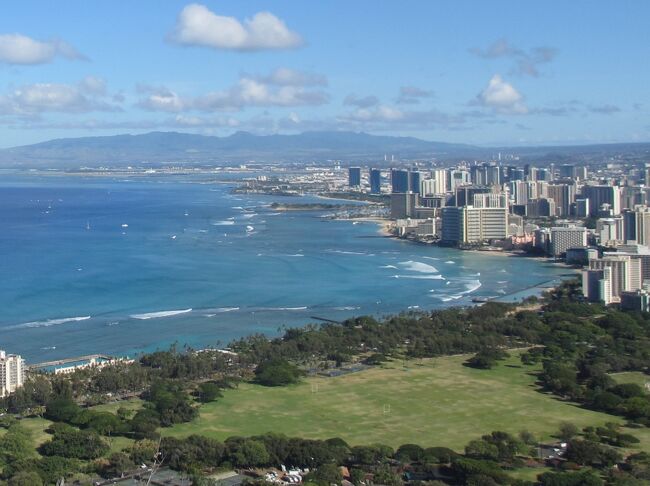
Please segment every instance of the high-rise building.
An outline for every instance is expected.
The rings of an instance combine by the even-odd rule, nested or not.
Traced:
[[[488,166],[486,169],[486,181],[487,185],[498,185],[502,182],[500,177],[501,173],[499,166]]]
[[[616,215],[620,214],[620,187],[616,186],[600,185],[593,186],[584,186],[582,190],[582,196],[589,199],[589,215],[593,217],[598,215],[602,205],[608,205],[612,215]]]
[[[469,185],[467,186],[461,186],[456,188],[455,195],[455,205],[460,206],[471,205],[474,199],[474,195],[477,194],[490,193],[491,191],[490,187],[484,186]]]
[[[650,246],[650,208],[644,206],[642,207],[637,207],[634,212],[635,218],[635,236],[634,241],[641,245]]]
[[[606,246],[624,242],[624,221],[622,217],[618,217],[616,218],[601,218],[597,221],[596,230],[596,234],[598,235],[600,244]]]
[[[435,191],[430,194],[443,194],[447,193],[448,189],[448,182],[447,171],[444,169],[433,169],[431,172],[431,180],[434,181],[433,186],[433,191]]]
[[[417,199],[417,194],[410,192],[403,193],[392,193],[390,198],[391,206],[391,219],[400,219],[413,218],[415,215],[415,210]]]
[[[370,169],[369,176],[370,190],[371,194],[381,194],[381,169]]]
[[[471,180],[472,184],[477,185],[488,185],[487,167],[483,165],[475,165],[470,167]]]
[[[641,263],[639,259],[633,259],[629,256],[625,255],[609,255],[599,259],[593,259],[589,261],[589,270],[603,270],[607,268],[611,270],[611,297],[610,302],[619,302],[622,291],[633,291],[642,288],[641,271]],[[600,300],[607,301],[606,296],[601,295]]]
[[[18,355],[8,354],[4,351],[0,350],[0,397],[4,397],[13,393],[24,384],[25,372],[25,361]]]
[[[508,231],[508,215],[507,198],[505,194],[475,194],[473,200],[475,205],[468,205],[452,207],[445,207],[441,209],[442,223],[441,240],[446,243],[456,245],[475,244],[497,240],[501,240],[507,237]]]
[[[462,186],[470,184],[470,174],[468,170],[462,169],[454,169],[448,172],[449,178],[448,177],[449,182],[448,187],[450,191],[455,192],[456,188]]]
[[[406,170],[391,169],[391,192],[396,193],[407,193],[410,189],[410,172]]]
[[[582,271],[582,289],[583,295],[589,302],[602,302],[607,305],[613,302],[612,293],[612,269],[608,267],[600,269],[587,269]]]
[[[555,203],[553,199],[545,198],[540,198],[533,200],[529,201],[526,205],[526,216],[533,218],[540,217],[551,217],[555,216],[556,212],[556,208]]]
[[[560,178],[574,179],[576,178],[575,165],[563,164],[565,165],[560,165],[558,169]]]
[[[472,205],[477,208],[508,208],[508,201],[506,193],[480,193],[473,195]]]
[[[570,215],[570,209],[575,200],[575,186],[571,184],[548,184],[547,189],[548,197],[555,201],[556,215],[560,217],[566,217]]]
[[[349,187],[359,187],[361,184],[361,167],[350,167],[348,170],[348,183]]]
[[[640,261],[641,267],[641,282],[650,281],[650,249],[646,246],[635,244],[625,244],[621,245],[618,245],[615,252],[604,252],[603,257],[612,256],[628,256],[632,259],[636,259]]]
[[[413,171],[409,172],[409,190],[414,193],[419,194],[420,192],[421,173],[417,171]]]
[[[566,253],[567,249],[572,248],[583,248],[587,246],[587,229],[583,227],[552,227],[550,233],[550,251],[553,256],[557,258]]]
[[[575,210],[573,211],[573,215],[579,218],[585,218],[589,216],[589,208],[590,202],[588,198],[576,198],[575,205]]]

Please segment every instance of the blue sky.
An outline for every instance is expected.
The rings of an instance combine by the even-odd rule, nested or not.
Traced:
[[[7,147],[55,138],[171,130],[222,136],[240,130],[263,134],[324,130],[351,130],[388,135],[413,135],[424,139],[487,145],[520,145],[650,141],[650,28],[650,1],[557,1],[533,2],[511,1],[273,1],[207,1],[196,3],[173,1],[25,1],[4,3],[0,20],[0,146]]]

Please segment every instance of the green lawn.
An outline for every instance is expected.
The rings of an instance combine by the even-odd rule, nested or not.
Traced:
[[[650,375],[640,372],[622,372],[620,373],[614,373],[610,375],[617,383],[622,384],[633,383],[645,388],[646,384],[650,383]]]
[[[416,443],[426,446],[447,446],[459,450],[470,440],[495,429],[515,433],[527,429],[543,440],[549,439],[562,422],[571,422],[581,428],[588,425],[601,425],[609,421],[622,422],[619,418],[583,409],[539,392],[530,373],[538,368],[521,366],[517,354],[492,370],[476,370],[463,366],[466,355],[408,362],[405,369],[400,361],[383,367],[334,378],[310,378],[297,385],[283,388],[270,388],[244,383],[238,389],[225,391],[223,399],[201,407],[200,417],[193,422],[162,430],[163,435],[178,436],[201,434],[223,439],[235,435],[249,436],[270,431],[306,438],[340,437],[352,444],[382,443],[395,446],[405,443]],[[643,448],[650,450],[650,436],[647,429],[631,431],[641,439]]]
[[[104,412],[108,412],[116,414],[118,409],[123,408],[130,411],[136,411],[142,408],[143,402],[141,399],[137,398],[127,400],[110,402],[109,403],[97,405],[92,407],[93,410]]]
[[[20,423],[24,428],[30,431],[31,437],[35,447],[38,447],[52,438],[52,436],[45,431],[54,423],[49,420],[43,418],[33,417],[21,419]]]

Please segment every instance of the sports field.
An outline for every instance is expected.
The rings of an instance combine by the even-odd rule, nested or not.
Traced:
[[[427,446],[445,446],[460,450],[472,439],[494,430],[502,430],[514,433],[527,429],[541,439],[549,439],[562,422],[570,422],[580,427],[622,421],[616,417],[583,409],[539,392],[532,373],[536,368],[522,366],[516,354],[492,370],[475,370],[462,365],[468,356],[459,356],[405,362],[394,362],[387,366],[333,378],[316,377],[306,379],[300,384],[282,388],[270,388],[243,383],[238,389],[225,391],[223,398],[201,407],[200,417],[192,422],[161,430],[163,435],[182,436],[201,434],[223,439],[233,435],[248,436],[271,431],[304,438],[321,438],[340,437],[352,444],[384,443],[395,447],[408,442]],[[650,436],[647,429],[630,431],[641,439],[643,448],[650,446]]]

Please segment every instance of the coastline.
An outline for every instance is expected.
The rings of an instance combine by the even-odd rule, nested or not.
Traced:
[[[92,328],[93,335],[89,333],[92,331],[84,331],[83,327],[87,325],[86,320],[83,324],[71,324],[70,329],[74,330],[76,340],[70,348],[63,345],[68,343],[59,342],[59,336],[56,342],[47,342],[48,346],[51,344],[56,344],[60,350],[50,353],[49,348],[40,348],[46,351],[40,351],[39,353],[45,355],[56,354],[56,358],[73,355],[82,354],[93,354],[94,351],[107,352],[115,356],[133,356],[143,352],[149,352],[154,348],[147,346],[148,337],[139,342],[137,335],[131,338],[132,345],[128,344],[123,347],[124,339],[111,339],[115,343],[109,341],[108,337],[105,342],[111,346],[104,347],[104,343],[103,336],[108,336],[111,334],[117,334],[117,330],[122,328],[111,327],[118,324],[124,319],[128,319],[130,317],[119,316],[115,318],[116,322],[112,322],[112,318],[106,319],[99,314],[96,316],[93,315]],[[350,249],[356,252],[371,251],[367,249],[376,245],[381,245],[389,247],[384,249],[393,251],[388,251],[384,253],[393,253],[400,254],[414,253],[418,255],[428,254],[428,249],[422,249],[418,250],[410,249],[403,245],[396,246],[394,243],[381,243],[379,238],[399,238],[390,232],[394,224],[390,219],[378,216],[360,216],[349,218],[335,218],[338,220],[346,220],[355,223],[363,224],[364,228],[360,227],[355,229],[347,225],[342,225],[341,230],[347,232],[353,239],[355,235],[360,234],[362,238],[373,238],[376,240],[357,240],[353,243],[355,248]],[[234,323],[242,322],[247,319],[252,322],[256,318],[244,317],[241,318],[229,315],[213,319],[214,323],[209,325],[198,323],[196,329],[200,330],[194,334],[189,333],[186,339],[182,330],[181,335],[175,334],[181,344],[187,344],[195,347],[200,346],[204,346],[208,343],[218,342],[220,340],[225,343],[229,342],[234,339],[229,331],[228,326],[233,327]],[[394,300],[393,304],[394,310],[390,311],[390,314],[396,314],[403,311],[407,312],[407,304],[419,304],[419,306],[409,306],[413,308],[418,308],[424,312],[428,312],[438,309],[439,305],[432,300],[427,299],[425,303],[418,301],[408,302],[403,299]],[[310,310],[304,312],[304,319],[301,313],[301,321],[288,317],[286,319],[293,319],[293,323],[289,324],[293,327],[300,327],[313,322],[310,318],[310,312],[327,317],[331,317],[335,319],[342,320],[352,315],[345,316],[342,313],[331,315],[324,313],[319,314],[320,311],[314,311]],[[417,282],[420,287],[429,283],[427,279],[422,280],[423,276],[416,273],[413,277],[404,277],[407,278],[417,278],[421,280],[400,280],[399,285],[391,287],[391,292],[401,293],[401,289],[409,287],[409,284]],[[63,319],[44,319],[31,319],[39,322],[30,322],[26,329],[41,327],[45,329],[56,329],[52,326]],[[383,311],[376,312],[375,307],[367,306],[361,311],[357,311],[352,313],[348,312],[348,314],[364,315],[374,315],[378,316],[385,315],[390,315]],[[380,279],[384,282],[398,282],[391,279],[393,273],[401,273],[396,271],[382,271],[387,273],[380,274],[372,273],[373,277]],[[83,343],[85,339],[80,338],[82,336],[94,335],[101,338],[95,342],[92,349],[86,346],[94,341],[92,339],[86,342],[85,346]],[[188,323],[193,324],[195,319],[197,321],[202,318],[202,309],[198,308],[189,319]],[[440,304],[441,306],[456,305],[468,306],[476,304],[469,302],[469,299],[465,298],[463,302],[453,302],[446,304]],[[182,309],[189,308],[191,305],[183,303],[176,306],[162,306],[162,310],[173,309]],[[285,312],[289,313],[293,311],[297,312],[299,305],[305,305],[301,302],[292,302]],[[272,326],[267,326],[262,332],[268,333],[269,337],[275,337],[274,329],[276,328],[275,324]],[[241,328],[238,332],[239,336],[244,336],[257,331]],[[346,303],[341,304],[342,308],[334,310],[349,310],[354,308],[352,307],[347,308],[347,304],[351,306],[357,303]],[[80,316],[91,315],[91,311],[81,313],[71,313],[68,315],[78,315]],[[45,332],[41,335],[39,330],[39,335],[55,337],[54,331]],[[167,341],[161,337],[160,344],[155,344],[163,347],[167,347]],[[341,239],[337,236],[330,245],[341,244]],[[112,326],[103,331],[98,330],[100,325]],[[291,254],[287,255],[288,257],[303,256],[293,252],[286,252]],[[161,328],[170,328],[174,325],[163,324],[161,320]],[[498,254],[503,256],[504,252],[486,252],[482,251],[482,253]],[[245,299],[242,303],[236,302],[231,305],[241,305],[245,309]],[[138,326],[143,327],[146,322],[134,321]],[[35,333],[38,331],[30,330],[20,331],[22,333]],[[369,223],[376,224],[376,236],[374,235],[375,229],[367,224]],[[135,228],[138,225],[129,219],[130,226]],[[461,287],[455,291],[465,294],[465,289]],[[422,293],[418,293],[418,298],[422,297],[424,299],[428,294]],[[354,255],[359,253],[341,251],[340,253]],[[134,311],[133,314],[141,315],[143,311]],[[345,300],[345,290],[340,295],[343,300]],[[158,310],[156,306],[151,306],[151,309],[144,310]],[[31,358],[35,357],[39,362],[38,355],[32,354]],[[206,313],[214,313],[214,310],[205,310]],[[253,200],[260,199],[251,194]],[[195,339],[195,341],[202,341],[202,344],[198,342],[192,342],[191,339]],[[178,320],[179,326],[185,319],[183,317],[183,321]],[[408,258],[417,259],[416,255]],[[356,257],[341,257],[339,258],[357,258]],[[522,279],[528,282],[532,279]],[[177,245],[180,238],[173,245]],[[103,322],[104,320],[110,320],[111,322]],[[54,315],[53,317],[57,318],[61,316]],[[57,330],[55,335],[60,336]],[[343,250],[348,250],[351,248],[343,248]],[[429,287],[423,287],[426,291]],[[483,294],[487,294],[484,288]],[[242,315],[246,314],[242,309]],[[173,338],[169,338],[170,344]],[[450,252],[451,259],[454,259]],[[385,264],[391,262],[381,262]],[[232,205],[237,203],[228,203]],[[292,215],[291,217],[287,219],[293,219]],[[325,233],[331,233],[327,230]],[[457,272],[452,275],[456,276]],[[189,212],[193,215],[193,211]],[[345,309],[342,305],[346,305]],[[78,354],[76,350],[80,350]],[[156,343],[159,341],[155,339]],[[57,349],[52,347],[51,349]]]
[[[394,225],[392,221],[387,218],[375,217],[354,217],[350,218],[332,218],[333,220],[342,221],[350,221],[354,223],[374,223],[378,225],[378,234],[384,237],[395,237],[392,231]]]

